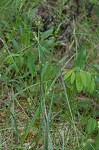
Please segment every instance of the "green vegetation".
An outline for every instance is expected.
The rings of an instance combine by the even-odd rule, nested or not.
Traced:
[[[75,150],[99,150],[99,49],[99,4],[98,0],[83,0],[79,2],[79,0],[42,0],[44,1],[36,0],[0,0],[0,150]]]

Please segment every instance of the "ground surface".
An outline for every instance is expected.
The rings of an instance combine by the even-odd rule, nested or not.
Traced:
[[[99,25],[99,3],[96,1],[84,1],[80,3],[76,0],[48,1],[29,1],[21,0],[13,1],[1,0],[0,3],[0,74],[0,149],[7,150],[17,150],[15,149],[24,150],[34,149],[47,150],[99,150],[99,128],[98,124],[99,120]]]

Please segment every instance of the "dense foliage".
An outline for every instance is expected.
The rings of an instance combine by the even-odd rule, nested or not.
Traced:
[[[96,0],[81,0],[83,1],[75,0],[42,0],[44,1],[37,0],[31,1],[33,0],[0,0],[0,117],[0,149],[20,149],[33,150],[37,149],[44,150],[82,150],[99,150],[99,25],[99,2]]]

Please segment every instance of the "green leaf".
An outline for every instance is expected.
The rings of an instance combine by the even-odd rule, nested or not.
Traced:
[[[96,138],[96,147],[97,149],[95,150],[99,150],[99,131],[98,134]]]
[[[74,71],[80,70],[79,69],[79,67],[75,67],[71,70]]]
[[[47,38],[52,35],[53,31],[53,28],[50,29],[42,33],[41,37],[41,41],[46,39]]]
[[[13,47],[16,51],[20,51],[20,47],[18,43],[14,38],[12,41],[13,45]]]
[[[82,69],[86,68],[85,67],[86,59],[86,49],[85,44],[81,49],[77,57],[76,62],[76,66],[81,68]]]
[[[81,79],[84,86],[86,87],[86,77],[85,72],[81,70],[80,73]]]
[[[13,59],[10,55],[7,59],[7,63],[12,64],[13,63]]]
[[[93,77],[92,77],[90,89],[90,93],[93,93],[95,89],[95,82]]]
[[[95,129],[97,126],[97,122],[94,118],[90,118],[88,121],[86,128],[86,129],[88,133],[88,134],[92,134]]]
[[[73,71],[71,75],[71,83],[72,85],[75,79],[75,72]]]
[[[90,72],[86,72],[86,77],[87,81],[86,79],[87,90],[90,91],[91,83],[91,79],[92,77]]]
[[[28,15],[29,18],[32,22],[34,18],[35,20],[35,16],[38,10],[37,8],[32,8],[34,9],[31,9]]]
[[[56,43],[55,38],[50,38],[52,39],[47,40],[44,42],[46,45],[46,47],[53,47],[53,45],[57,44],[55,43],[55,41]]]
[[[81,78],[80,73],[79,71],[76,77],[76,87],[78,92],[81,92],[83,88],[83,84]]]
[[[17,67],[21,68],[22,68],[22,67],[24,63],[24,57],[21,56],[18,60],[18,62],[19,66]]]
[[[98,4],[97,0],[90,0],[88,1],[92,4]]]
[[[93,11],[97,16],[98,18],[99,16],[99,7],[95,6],[93,7]]]
[[[35,69],[34,61],[33,56],[31,53],[28,53],[27,64],[28,67],[31,74],[34,75]]]
[[[98,74],[99,72],[99,64],[93,64],[95,65],[90,65]]]
[[[49,48],[46,47],[44,43],[42,43],[41,46],[41,51],[45,54],[50,54],[50,52]]]
[[[64,76],[64,80],[68,79],[71,75],[72,74],[72,70],[71,70]]]

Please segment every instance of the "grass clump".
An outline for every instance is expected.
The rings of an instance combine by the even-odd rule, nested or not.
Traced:
[[[98,125],[99,111],[98,112],[99,106],[98,102],[99,94],[99,82],[98,41],[99,37],[98,33],[99,29],[98,24],[99,23],[98,18],[99,17],[98,4],[96,1],[82,2],[70,0],[70,1],[65,0],[59,1],[31,1],[21,0],[13,1],[1,0],[0,3],[0,52],[0,108],[0,149],[30,149],[59,150],[57,149],[67,150],[78,149],[95,150],[99,148],[99,129]]]

